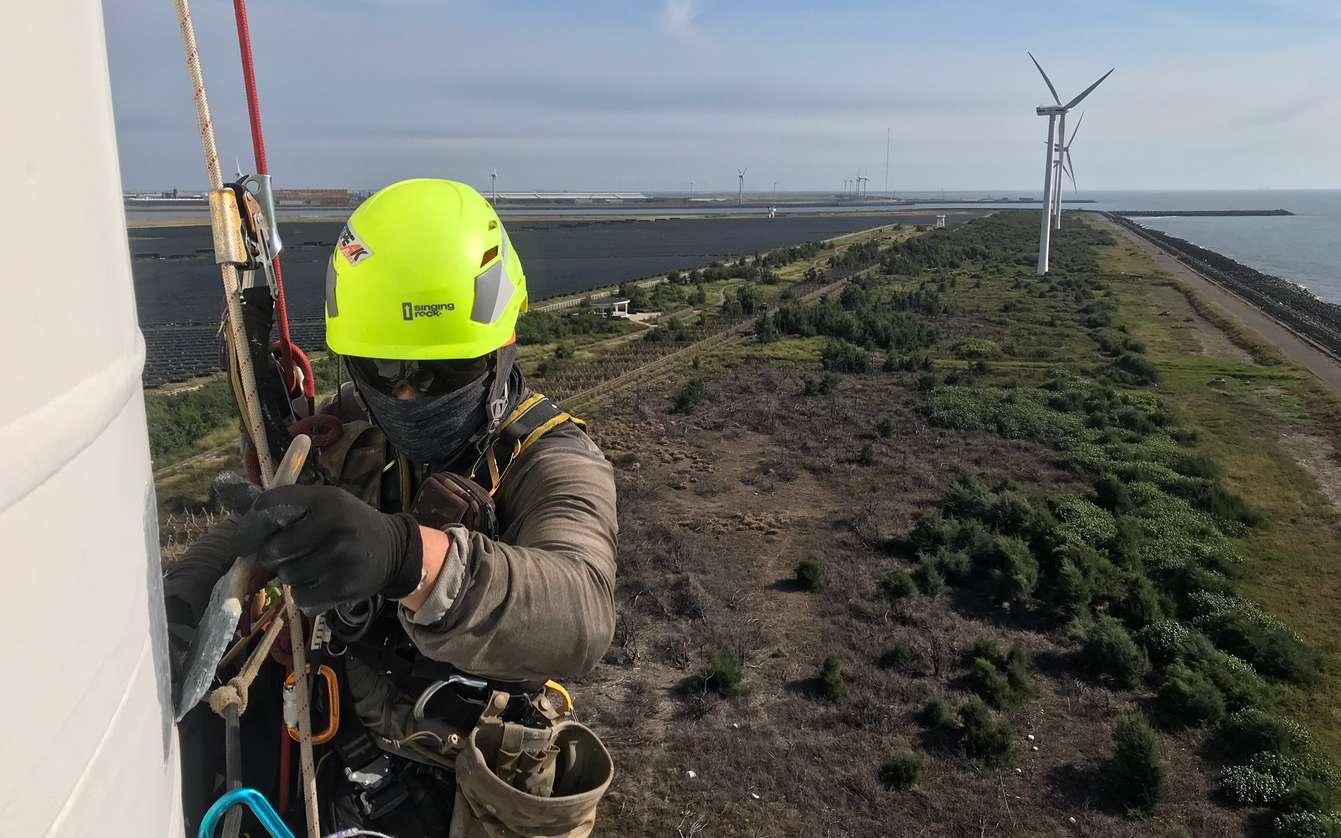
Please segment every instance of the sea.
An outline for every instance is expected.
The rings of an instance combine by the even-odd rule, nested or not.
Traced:
[[[1298,283],[1326,301],[1341,304],[1341,190],[1266,190],[1184,191],[1069,191],[1064,195],[1069,207],[1099,210],[1290,210],[1291,216],[1247,217],[1142,217],[1137,222],[1220,253],[1260,271]],[[503,216],[556,217],[579,215],[586,217],[616,216],[627,217],[679,215],[727,216],[744,212],[758,214],[758,207],[741,209],[727,205],[710,205],[678,209],[640,209],[632,207],[528,208],[501,211]],[[1017,199],[1037,198],[1037,191],[937,191],[896,193],[897,197],[913,200],[917,208],[1007,206],[1028,208]],[[780,212],[835,213],[860,212],[889,208],[889,203],[857,201],[840,205],[808,204],[805,197],[781,193],[776,202]],[[131,209],[126,212],[129,218],[151,218],[169,213]],[[306,211],[305,216],[328,214],[334,219],[347,214],[348,210]],[[1069,204],[1074,200],[1087,201],[1082,204]]]

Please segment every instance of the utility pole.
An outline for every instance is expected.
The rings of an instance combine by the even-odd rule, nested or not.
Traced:
[[[888,197],[889,191],[889,171],[890,149],[890,129],[887,127],[886,150],[885,168],[884,189],[885,196]]]

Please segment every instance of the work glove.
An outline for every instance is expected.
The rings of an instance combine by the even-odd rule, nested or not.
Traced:
[[[292,485],[274,488],[261,494],[239,523],[234,545],[237,555],[255,554],[258,563],[291,586],[296,603],[307,612],[320,611],[341,603],[356,602],[378,594],[397,600],[410,594],[420,585],[422,570],[422,540],[417,522],[409,513],[383,514],[344,490],[330,486]]]

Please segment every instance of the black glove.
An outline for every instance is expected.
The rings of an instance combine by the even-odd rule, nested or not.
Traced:
[[[417,522],[409,513],[383,514],[344,490],[330,486],[291,485],[264,491],[240,522],[234,546],[238,555],[256,554],[258,563],[291,585],[296,603],[307,611],[315,611],[381,594],[395,600],[408,595],[420,585],[422,569],[422,540]]]

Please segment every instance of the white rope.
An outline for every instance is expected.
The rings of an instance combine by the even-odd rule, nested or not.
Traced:
[[[243,325],[239,283],[236,267],[230,264],[221,264],[220,269],[228,311],[228,323],[233,335],[235,352],[244,398],[240,410],[257,454],[263,485],[268,488],[273,478],[274,468],[260,411],[255,375]],[[193,97],[210,191],[220,189],[223,184],[215,139],[188,0],[174,0],[182,39],[188,73],[193,90]]]

